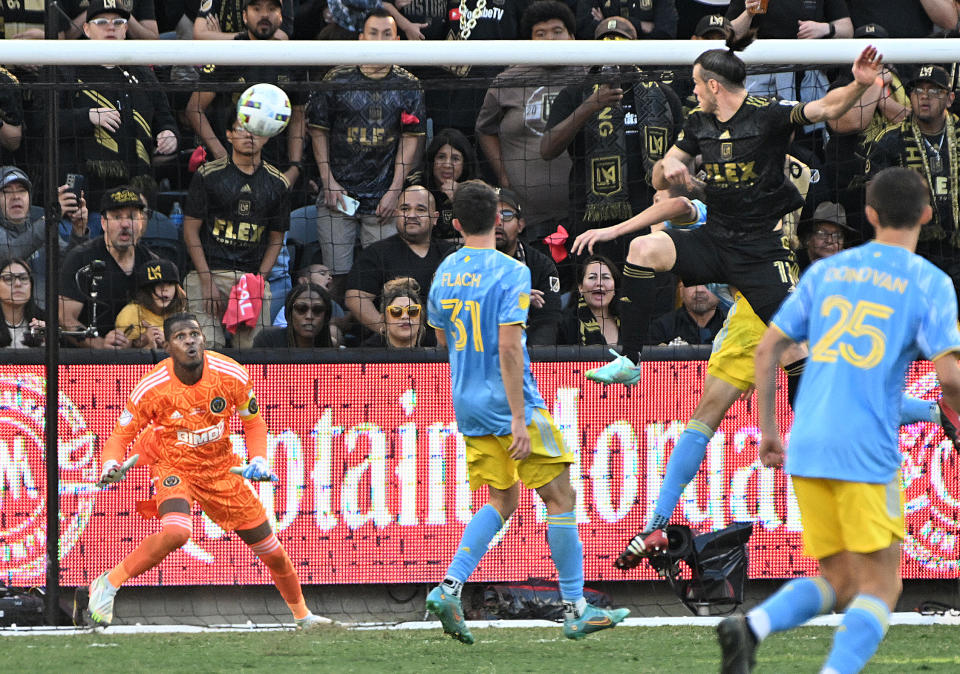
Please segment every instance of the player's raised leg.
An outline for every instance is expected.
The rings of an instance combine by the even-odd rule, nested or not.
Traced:
[[[112,624],[114,601],[117,591],[124,582],[149,570],[161,563],[171,553],[188,542],[192,532],[192,522],[189,502],[181,497],[163,501],[159,507],[161,531],[147,537],[114,568],[95,579],[89,588],[88,610],[93,621],[99,625],[106,626]]]

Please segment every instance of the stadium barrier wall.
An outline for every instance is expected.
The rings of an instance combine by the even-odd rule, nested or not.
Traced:
[[[302,577],[307,584],[434,582],[448,563],[470,514],[481,503],[467,489],[463,439],[457,432],[449,391],[449,372],[440,352],[429,351],[398,362],[266,363],[254,353],[245,358],[271,434],[269,450],[280,483],[255,485]],[[581,373],[602,359],[536,361],[532,366],[548,406],[578,460],[572,470],[588,581],[654,578],[646,567],[625,574],[612,568],[613,560],[651,512],[667,458],[701,394],[706,361],[675,359],[692,350],[656,349],[637,388],[587,384]],[[138,466],[118,488],[96,491],[100,450],[134,384],[150,367],[149,363],[103,364],[89,361],[60,367],[59,442],[61,518],[61,585],[84,586],[157,527],[137,515],[135,501],[149,499],[148,468]],[[781,471],[759,467],[755,447],[759,435],[753,400],[736,402],[710,444],[704,467],[685,493],[675,520],[699,529],[718,529],[734,521],[756,522],[750,545],[750,577],[780,578],[811,574],[815,564],[801,555],[800,522],[790,482]],[[13,585],[35,585],[43,582],[45,546],[44,371],[41,365],[0,365],[0,580]],[[952,445],[933,424],[916,424],[901,430],[908,529],[902,568],[904,578],[957,578],[960,477]],[[193,541],[135,584],[269,584],[266,571],[238,540],[195,511]],[[477,581],[510,581],[554,577],[544,533],[544,507],[530,491],[524,491],[520,508],[472,577]],[[917,363],[910,369],[907,391],[930,400],[938,397],[936,377],[929,363]],[[239,461],[246,455],[241,427],[235,418],[228,432]],[[782,385],[778,405],[781,426],[788,429],[791,419]]]

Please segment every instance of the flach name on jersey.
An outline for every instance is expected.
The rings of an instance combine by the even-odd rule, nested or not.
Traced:
[[[476,274],[467,272],[458,274],[444,273],[441,280],[441,285],[449,287],[479,287],[481,282],[481,274]]]

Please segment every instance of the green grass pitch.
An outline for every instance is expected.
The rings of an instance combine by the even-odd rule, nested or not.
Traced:
[[[704,673],[718,671],[719,651],[712,627],[622,627],[575,642],[564,639],[559,628],[503,629],[475,629],[476,644],[468,647],[443,637],[438,630],[358,631],[335,628],[318,633],[280,632],[113,635],[109,631],[77,635],[0,637],[0,672],[118,672],[129,674],[136,672],[337,672],[472,672],[491,673],[546,672],[657,673],[689,672]],[[893,626],[865,672],[960,672],[960,626]],[[833,632],[831,628],[811,627],[771,636],[759,649],[757,672],[817,672],[829,650]]]

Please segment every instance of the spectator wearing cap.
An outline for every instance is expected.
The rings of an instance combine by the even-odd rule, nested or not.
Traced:
[[[80,87],[65,87],[59,98],[60,155],[66,172],[83,174],[86,178],[87,199],[96,204],[104,191],[129,182],[135,176],[152,174],[152,163],[156,155],[172,155],[178,148],[177,125],[167,99],[151,68],[142,66],[115,66],[88,65],[62,68],[62,82],[84,85]],[[87,21],[83,25],[84,36],[92,40],[125,40],[130,13],[121,0],[92,0],[87,10]],[[99,230],[99,218],[92,216],[90,226],[95,235]]]
[[[591,39],[600,22],[610,17],[623,17],[633,25],[636,36],[628,39],[674,39],[677,35],[678,14],[675,0],[581,0],[577,5],[577,39]]]
[[[681,121],[681,102],[669,85],[655,81],[641,85],[639,68],[631,66],[594,66],[580,83],[566,86],[554,100],[540,147],[541,158],[550,161],[566,151],[572,160],[570,179],[570,243],[586,229],[606,227],[625,220],[652,204],[653,191],[650,184],[653,166],[673,143]],[[597,25],[595,40],[636,39],[636,30],[630,21],[622,17],[607,17]],[[626,241],[614,241],[602,244],[599,251],[620,265],[626,258]]]
[[[496,77],[487,92],[476,123],[477,140],[500,186],[514,190],[526,205],[526,231],[529,241],[538,240],[555,231],[568,215],[568,181],[571,165],[569,157],[564,153],[549,161],[541,159],[539,150],[540,142],[546,127],[551,104],[566,84],[581,81],[587,70],[580,66],[521,66],[512,66]],[[541,0],[531,4],[524,13],[522,21],[522,37],[533,40],[574,40],[575,17],[568,6],[559,0]]]
[[[797,262],[801,273],[812,263],[837,253],[844,249],[847,236],[855,232],[847,223],[846,211],[840,203],[825,201],[818,204],[811,219],[805,220],[800,223],[797,234],[802,247],[796,253]]]
[[[120,186],[104,191],[100,208],[103,234],[69,251],[63,261],[60,278],[59,319],[62,328],[67,331],[81,331],[89,327],[96,328],[96,335],[64,337],[66,344],[91,348],[128,348],[131,340],[115,327],[116,319],[122,308],[134,298],[138,288],[135,270],[138,266],[157,258],[149,249],[139,243],[144,217],[140,194],[129,186]]]
[[[239,124],[234,107],[227,133],[232,154],[201,166],[192,178],[184,211],[184,240],[193,269],[186,276],[184,284],[192,313],[196,313],[208,346],[216,348],[227,345],[223,323],[236,328],[233,345],[239,348],[250,348],[257,331],[270,324],[271,285],[266,282],[279,254],[289,222],[290,205],[289,182],[278,168],[262,158],[261,151],[268,138],[252,134]],[[255,307],[238,326],[224,319],[230,307],[229,298],[244,287]]]
[[[195,17],[193,27],[194,39],[209,40],[232,40],[245,33],[247,28],[244,15],[248,5],[264,2],[262,0],[187,0],[186,15]],[[273,39],[288,40],[293,32],[295,5],[294,0],[280,0],[282,18]]]
[[[27,173],[15,166],[2,166],[0,170],[0,250],[3,256],[23,259],[31,264],[34,280],[34,294],[41,307],[45,305],[46,265],[46,254],[44,248],[46,238],[44,208],[32,204],[33,185]],[[59,224],[60,250],[64,252],[87,239],[87,212],[85,200],[81,198],[78,209],[73,193],[68,191],[65,185],[59,188],[59,201],[63,218]]]
[[[888,28],[891,38],[921,38],[929,36],[935,26],[951,31],[956,27],[958,19],[957,4],[952,0],[897,0],[893,1],[863,0],[846,0],[851,17],[855,26],[861,26],[872,23],[878,24]]]
[[[187,308],[186,294],[180,285],[180,275],[177,266],[171,261],[164,259],[151,259],[137,267],[135,271],[137,291],[133,301],[124,306],[116,318],[115,325],[116,330],[122,332],[130,341],[130,347],[153,349],[163,348],[163,323],[165,319],[177,313],[185,312]]]
[[[128,12],[126,28],[126,35],[128,39],[159,39],[159,30],[156,15],[155,0],[105,0],[101,3],[95,0],[91,3],[86,0],[66,0],[59,3],[67,15],[75,18],[65,26],[64,37],[71,39],[81,37],[83,33],[80,27],[90,19],[94,18],[89,12],[91,5],[97,7],[102,4],[106,9],[121,8]]]
[[[948,111],[954,97],[947,72],[939,65],[925,65],[920,67],[915,76],[907,85],[912,111],[905,121],[888,128],[871,146],[866,165],[867,173],[871,176],[890,166],[903,166],[920,172],[926,180],[930,190],[933,218],[922,227],[916,252],[941,268],[953,279],[955,287],[960,295],[960,187],[958,183],[960,139],[957,134],[960,127],[957,116]]]
[[[526,332],[528,345],[557,345],[559,326],[562,317],[559,274],[553,260],[538,250],[521,241],[521,234],[525,231],[526,225],[518,194],[512,190],[501,187],[498,191],[500,220],[495,229],[497,250],[529,266],[531,274],[530,306]]]

